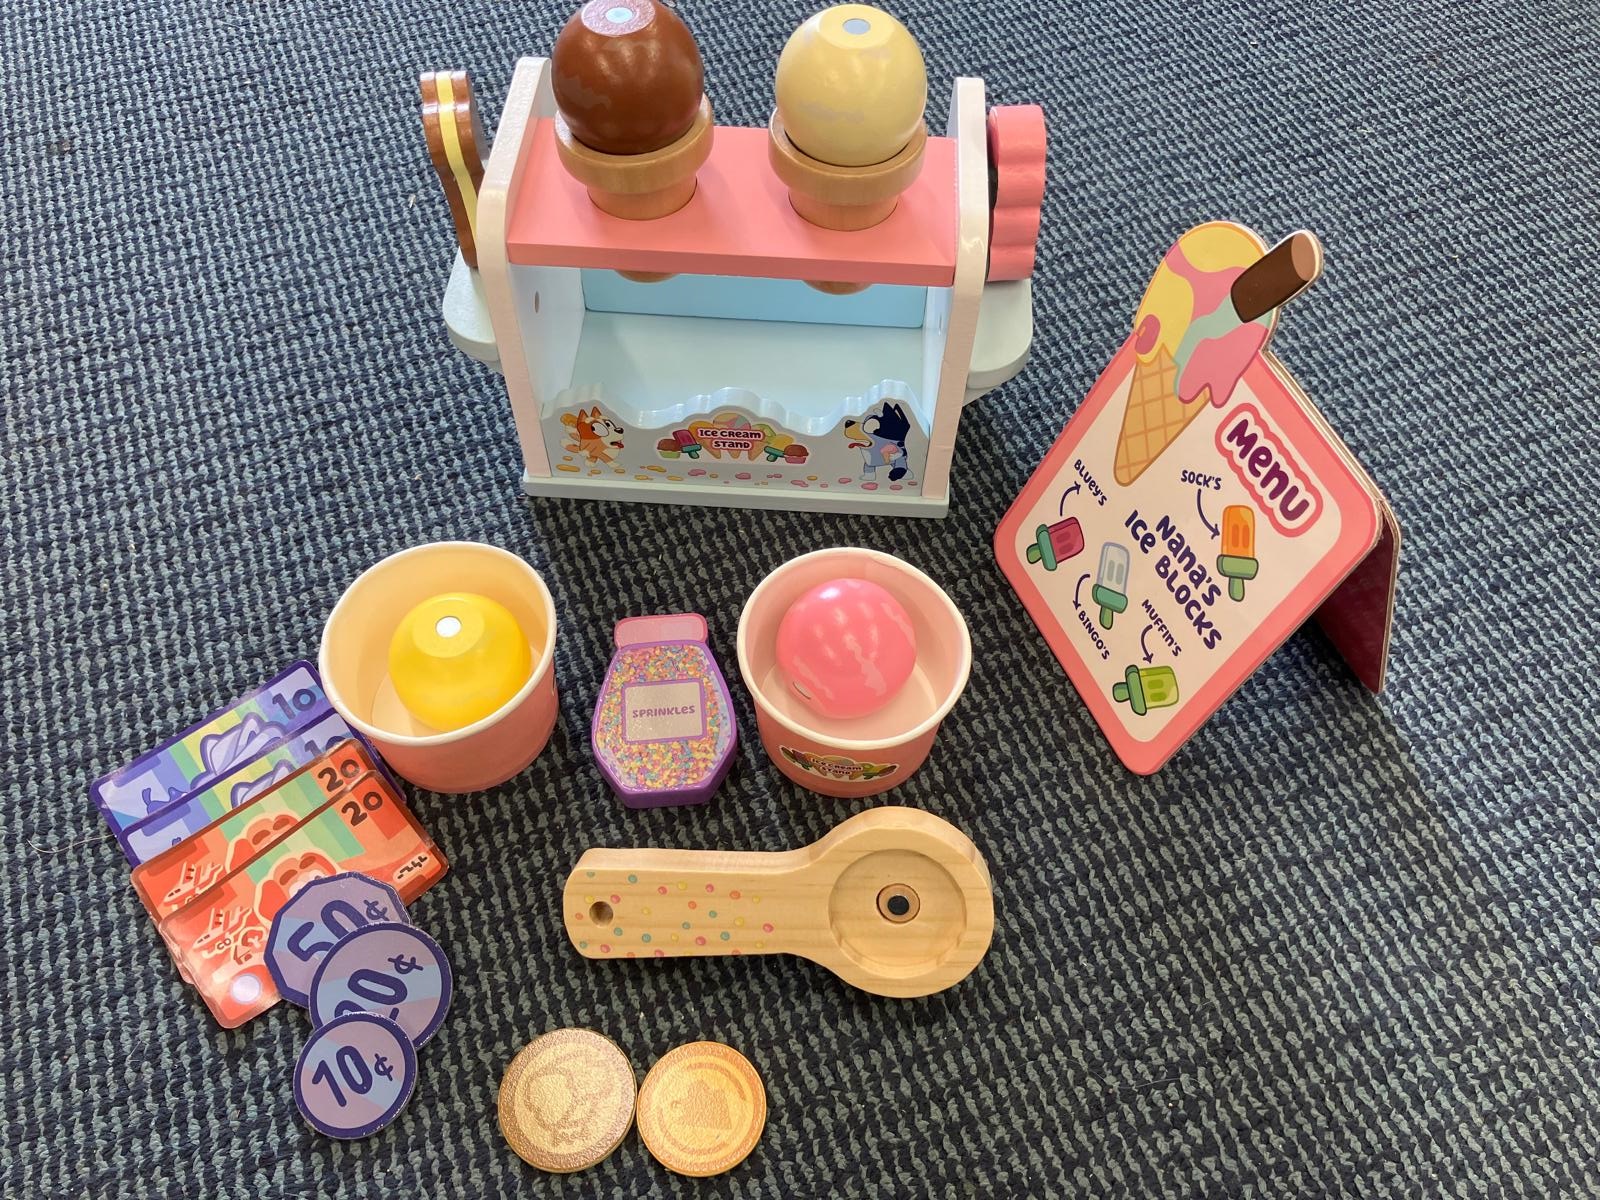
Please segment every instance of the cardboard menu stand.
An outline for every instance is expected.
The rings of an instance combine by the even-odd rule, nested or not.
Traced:
[[[1315,618],[1364,685],[1376,693],[1383,686],[1393,614],[1401,532],[1389,505],[1313,404],[1266,347],[1281,305],[1321,273],[1321,247],[1309,233],[1296,233],[1270,251],[1255,233],[1227,221],[1191,229],[1169,250],[1147,289],[1129,336],[1002,520],[993,539],[998,562],[1122,762],[1140,774],[1154,773],[1307,618]]]

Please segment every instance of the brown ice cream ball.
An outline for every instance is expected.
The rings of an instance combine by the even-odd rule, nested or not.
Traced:
[[[625,155],[649,153],[669,145],[690,131],[704,90],[704,64],[692,35],[678,14],[654,0],[591,0],[570,19],[557,38],[552,55],[553,90],[557,106],[577,140],[602,153]]]

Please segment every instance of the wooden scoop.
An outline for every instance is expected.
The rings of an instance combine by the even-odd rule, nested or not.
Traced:
[[[882,807],[851,817],[809,847],[778,853],[592,848],[581,857],[563,892],[564,925],[582,955],[606,959],[786,953],[818,962],[852,985],[881,996],[910,997],[931,994],[958,983],[976,967],[990,945],[994,920],[991,878],[983,856],[963,833],[938,817],[907,807]]]
[[[489,144],[478,111],[472,83],[465,71],[423,72],[420,78],[424,132],[430,159],[441,182],[452,215],[463,260],[470,268],[477,269],[477,203]]]

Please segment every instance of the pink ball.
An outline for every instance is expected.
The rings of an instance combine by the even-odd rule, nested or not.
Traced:
[[[892,594],[877,584],[858,578],[838,578],[813,587],[796,600],[784,615],[777,632],[776,657],[794,693],[820,715],[838,720],[866,716],[888,704],[910,676],[916,660],[915,633],[908,613]]]

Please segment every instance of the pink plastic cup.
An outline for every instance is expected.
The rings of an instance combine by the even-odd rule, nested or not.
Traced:
[[[924,573],[891,555],[857,547],[820,550],[792,559],[764,578],[747,601],[738,626],[737,653],[742,677],[755,702],[759,733],[770,758],[782,773],[805,788],[830,796],[857,797],[883,793],[908,778],[926,759],[938,729],[966,685],[971,668],[971,641],[965,621],[947,594]],[[791,691],[776,661],[777,630],[790,605],[810,588],[839,577],[863,578],[884,587],[905,607],[916,633],[917,661],[910,677],[888,705],[864,717],[833,721],[818,714]]]
[[[328,700],[351,726],[367,737],[396,772],[424,789],[445,793],[463,793],[490,788],[507,781],[528,767],[548,743],[558,715],[553,657],[556,622],[552,598],[541,577],[521,558],[499,547],[469,542],[440,542],[401,551],[373,565],[350,585],[327,618],[321,642],[319,666]],[[441,733],[421,723],[398,700],[388,673],[388,648],[397,625],[414,606],[433,595],[451,591],[484,594],[509,609],[529,641],[534,662],[531,677],[514,696],[492,714],[457,730]]]

